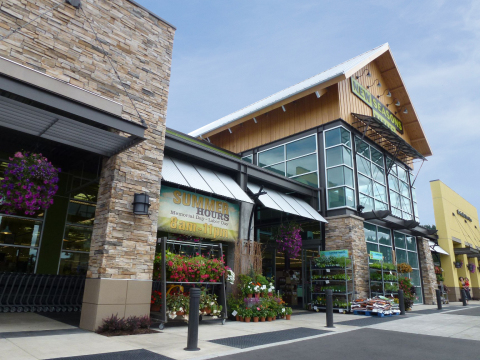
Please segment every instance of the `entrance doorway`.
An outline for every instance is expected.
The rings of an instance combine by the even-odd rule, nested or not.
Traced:
[[[300,254],[294,258],[287,257],[285,253],[277,249],[277,245],[276,241],[278,230],[282,223],[280,222],[263,226],[259,225],[256,226],[256,241],[258,241],[263,245],[262,258],[262,273],[265,277],[274,279],[276,289],[288,305],[297,308],[305,308],[309,298],[309,290],[308,282],[310,275],[310,264],[313,257],[317,256],[322,247],[321,224],[318,222],[308,222],[296,222],[301,226],[302,248]]]

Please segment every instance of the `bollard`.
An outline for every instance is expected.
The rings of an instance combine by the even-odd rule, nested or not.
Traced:
[[[197,351],[201,349],[198,346],[198,338],[199,316],[199,306],[201,291],[199,288],[191,288],[189,294],[190,292],[190,307],[189,312],[188,331],[187,348],[184,349],[187,351]]]
[[[441,293],[439,289],[436,289],[437,306],[438,310],[442,310],[442,304]]]
[[[399,290],[398,293],[399,305],[400,311],[400,315],[405,315],[405,309],[404,294],[403,290]]]
[[[326,289],[326,327],[329,328],[334,328],[333,321],[333,299],[332,290],[328,289],[327,291]]]
[[[467,306],[466,292],[463,288],[461,291],[461,297],[463,305],[463,306]]]

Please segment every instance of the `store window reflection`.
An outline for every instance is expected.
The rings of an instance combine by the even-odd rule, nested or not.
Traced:
[[[0,215],[0,271],[13,272],[34,273],[38,249],[40,240],[42,224],[42,220],[35,220],[26,218]]]
[[[87,179],[75,178],[71,181],[70,199],[68,209],[59,268],[59,274],[68,275],[84,275],[87,269],[93,228],[95,217],[96,205],[98,193],[98,183]]]

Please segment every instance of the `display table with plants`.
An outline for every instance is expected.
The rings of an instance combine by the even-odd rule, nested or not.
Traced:
[[[386,263],[382,261],[370,260],[369,258],[369,283],[370,297],[380,296],[384,296],[395,297],[398,295],[398,281],[397,268],[395,264],[391,263]]]
[[[352,257],[345,257],[327,256],[320,254],[320,256],[313,259],[310,264],[310,301],[307,305],[308,310],[319,311],[326,309],[326,290],[332,290],[333,294],[333,308],[339,312],[350,312],[351,308],[351,303],[355,293],[353,264]]]
[[[199,287],[201,291],[199,314],[200,320],[205,316],[221,319],[223,325],[227,316],[226,291],[226,278],[233,284],[235,276],[232,270],[224,265],[222,244],[203,244],[185,241],[169,240],[163,238],[160,243],[161,251],[156,257],[154,263],[154,280],[152,290],[151,315],[152,320],[160,322],[159,328],[163,329],[166,323],[173,320],[188,321],[190,304],[189,291],[191,287]],[[173,245],[177,244],[184,248],[193,247],[192,256],[187,256],[181,251],[175,253],[166,249],[167,244]],[[219,257],[201,255],[201,248],[218,248]]]
[[[241,321],[249,323],[254,322],[274,321],[277,319],[284,319],[289,320],[292,313],[292,308],[286,306],[282,298],[275,292],[275,288],[273,284],[273,279],[268,279],[262,275],[252,272],[249,275],[242,274],[238,276],[239,279],[236,291],[236,295],[230,294],[228,301],[228,308],[233,320]]]

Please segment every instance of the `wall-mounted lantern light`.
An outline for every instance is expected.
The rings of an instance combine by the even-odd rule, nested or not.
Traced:
[[[151,206],[150,202],[149,197],[147,194],[143,193],[144,194],[134,194],[133,211],[134,215],[149,215],[149,207]]]
[[[373,83],[372,85],[367,86],[367,89],[369,89],[369,88],[374,86],[376,82],[378,82],[377,85],[379,87],[381,87],[382,86],[379,80],[377,78]]]
[[[377,95],[377,98],[379,98],[385,94],[386,93],[387,93],[386,95],[387,97],[391,97],[392,96],[391,92],[387,89],[380,95]]]
[[[369,70],[368,69],[364,69],[364,71],[358,76],[356,76],[356,78],[357,80],[365,74],[365,72],[367,72],[366,76],[369,77],[371,77],[371,74]]]
[[[397,107],[401,105],[400,101],[398,99],[394,98],[395,101],[396,99],[396,101],[389,104],[386,104],[387,108],[388,107],[393,104],[395,104],[396,107],[397,105]]]

